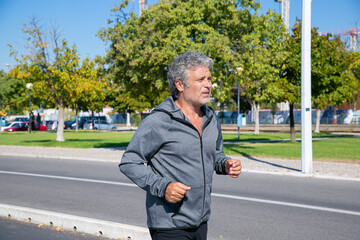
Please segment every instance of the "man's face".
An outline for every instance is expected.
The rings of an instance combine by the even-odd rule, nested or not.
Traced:
[[[178,90],[183,93],[181,96],[186,102],[195,107],[200,107],[206,104],[210,101],[211,91],[211,76],[209,68],[204,66],[194,69],[188,69],[188,75],[187,84],[180,84],[181,86]]]

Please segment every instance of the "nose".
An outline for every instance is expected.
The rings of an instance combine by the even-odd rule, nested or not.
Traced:
[[[205,87],[209,88],[210,90],[212,86],[211,82],[211,79],[207,79],[205,82]]]

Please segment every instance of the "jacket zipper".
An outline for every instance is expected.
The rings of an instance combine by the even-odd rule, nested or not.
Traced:
[[[203,152],[203,147],[202,134],[201,136],[199,132],[200,142],[201,152],[201,156],[203,172],[204,187],[203,194],[203,204],[201,217],[203,217],[204,213],[206,197],[206,179],[205,166]],[[213,116],[209,117],[211,118],[208,118],[204,125],[202,129],[202,131],[203,133],[205,129],[211,121]]]
[[[173,120],[180,122],[190,127],[196,131],[198,133],[200,141],[201,159],[202,163],[204,187],[203,192],[203,204],[201,216],[202,217],[204,213],[205,204],[206,192],[206,181],[205,166],[203,154],[203,148],[202,135],[200,135],[199,131],[189,122],[183,119],[174,117],[171,113],[161,109],[162,110],[157,110],[168,114]],[[213,117],[213,115],[211,115],[207,120],[203,126],[202,131],[203,133],[205,129],[211,121]],[[181,201],[180,205],[173,215],[170,217],[173,217],[178,214],[182,205],[183,201]]]

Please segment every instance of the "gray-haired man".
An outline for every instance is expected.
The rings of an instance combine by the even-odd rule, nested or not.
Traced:
[[[147,211],[147,223],[153,240],[170,239],[206,239],[207,233],[207,222],[210,216],[210,210],[212,175],[214,171],[218,174],[227,174],[236,179],[241,172],[241,161],[226,157],[223,152],[223,145],[220,125],[213,111],[205,105],[210,101],[211,89],[211,78],[210,69],[213,64],[213,60],[202,53],[189,51],[176,57],[168,69],[168,81],[172,96],[168,98],[153,110],[152,114],[142,121],[123,156],[120,165],[120,170],[141,188],[147,191],[146,207]]]

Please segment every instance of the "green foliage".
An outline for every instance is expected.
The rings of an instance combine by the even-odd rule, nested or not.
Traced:
[[[350,53],[346,51],[344,45],[338,38],[334,38],[329,34],[326,36],[319,36],[315,27],[311,32],[312,36],[311,45],[311,62],[312,100],[313,104],[320,109],[325,109],[327,105],[331,104],[336,105],[340,105],[352,98],[359,88],[359,86],[350,70],[351,64],[355,62]],[[279,86],[283,90],[285,94],[280,96],[279,101],[288,101],[291,103],[300,102],[301,84],[301,21],[297,20],[292,31],[293,35],[289,39],[287,43],[287,51],[292,53],[285,59],[285,68],[281,74],[285,76]]]
[[[242,93],[249,102],[254,106],[257,104],[268,102],[273,102],[277,100],[278,96],[283,95],[283,91],[278,86],[281,78],[280,73],[284,67],[283,63],[287,55],[288,55],[285,48],[285,41],[287,38],[286,28],[283,24],[280,16],[274,12],[268,11],[266,15],[261,15],[253,14],[251,20],[252,32],[244,36],[239,45],[243,46],[243,50],[241,53],[241,67],[238,72],[239,76],[240,84],[242,87]]]
[[[28,106],[28,92],[25,87],[23,80],[13,78],[9,76],[5,73],[1,71],[0,74],[0,112],[7,113],[10,109],[14,112],[22,113],[23,109]]]
[[[313,29],[312,34],[313,41],[312,60],[312,100],[314,105],[319,109],[325,109],[328,104],[336,105],[340,105],[351,99],[358,91],[360,86],[350,69],[350,67],[353,61],[352,56],[345,48],[345,46],[338,37],[331,39],[332,35],[328,34],[327,36],[318,36],[316,29]]]
[[[354,75],[360,83],[360,52],[352,52],[352,57],[353,61],[351,67],[351,69]]]
[[[214,95],[221,101],[229,100],[232,87],[237,77],[234,73],[234,66],[238,66],[237,52],[239,39],[248,31],[248,23],[251,18],[251,11],[255,11],[259,6],[252,1],[189,0],[191,1],[173,0],[175,1],[161,1],[151,6],[138,18],[133,14],[128,14],[129,19],[123,14],[117,15],[114,26],[100,31],[98,35],[105,41],[111,42],[106,58],[110,73],[108,77],[114,81],[114,107],[122,111],[131,109],[141,111],[154,107],[162,101],[170,94],[168,89],[166,73],[166,68],[175,56],[188,50],[201,51],[215,59],[215,64],[213,70],[213,82],[219,86],[218,91],[214,91]],[[124,7],[125,2],[118,8],[112,9],[118,12]]]
[[[137,126],[139,126],[141,120],[141,116],[140,115],[136,113],[132,113],[131,116],[131,117],[134,121],[134,125]]]

